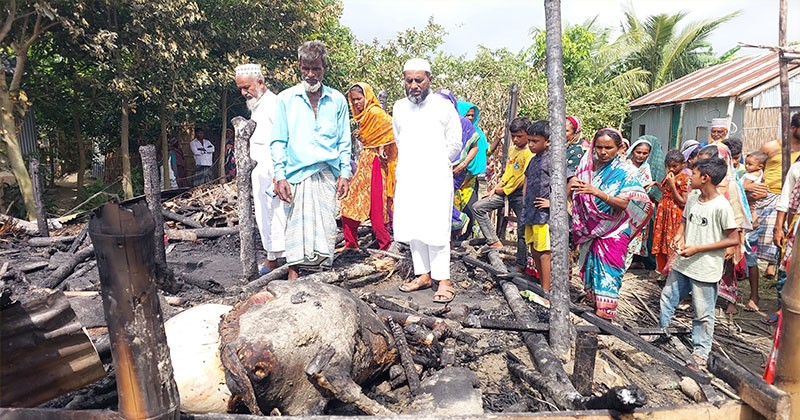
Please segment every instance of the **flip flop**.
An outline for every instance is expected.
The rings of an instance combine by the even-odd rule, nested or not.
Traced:
[[[444,304],[452,302],[455,296],[455,291],[452,285],[445,286],[440,284],[437,290],[432,299],[434,303],[442,303]]]
[[[412,280],[405,282],[399,286],[399,290],[403,292],[410,292],[427,289],[431,287],[432,282],[425,283],[424,280],[421,280],[420,277],[417,277]]]
[[[484,245],[478,250],[479,254],[487,254],[492,251],[499,251],[503,248],[496,248],[492,247],[489,245]]]
[[[773,326],[777,324],[778,320],[778,315],[776,314],[772,314],[760,319],[762,320],[759,321],[764,324],[769,326]]]

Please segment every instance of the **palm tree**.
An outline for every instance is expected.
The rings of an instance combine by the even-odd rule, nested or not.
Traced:
[[[640,68],[650,73],[649,83],[650,91],[707,65],[719,62],[715,56],[708,40],[709,35],[722,24],[739,15],[739,10],[716,19],[690,22],[680,28],[679,27],[688,12],[651,15],[643,20],[639,19],[634,12],[632,6],[628,6],[623,24],[623,34],[619,40],[627,44],[634,52],[627,57],[626,64],[628,68]]]

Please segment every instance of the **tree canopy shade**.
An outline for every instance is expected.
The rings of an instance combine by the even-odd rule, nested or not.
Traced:
[[[481,124],[489,137],[502,134],[510,84],[520,86],[520,112],[534,118],[548,118],[544,31],[533,30],[530,46],[518,52],[476,46],[470,57],[449,55],[441,50],[447,31],[431,18],[424,27],[404,30],[387,42],[358,40],[339,20],[342,10],[341,0],[185,0],[163,1],[137,0],[5,0],[0,7],[5,12],[0,23],[0,98],[2,105],[3,154],[16,177],[31,215],[30,183],[16,136],[19,121],[33,102],[43,152],[61,173],[76,171],[81,179],[94,150],[123,156],[122,194],[130,196],[139,188],[131,158],[141,144],[160,143],[163,156],[167,154],[167,139],[197,125],[223,134],[230,116],[248,113],[233,82],[235,65],[247,62],[261,63],[270,87],[275,93],[298,82],[297,47],[308,39],[322,39],[328,46],[331,61],[324,83],[343,91],[357,81],[366,81],[387,95],[387,108],[404,95],[400,81],[402,65],[410,57],[426,57],[432,63],[435,88],[448,88],[481,108]],[[580,116],[587,131],[604,126],[624,127],[629,100],[686,73],[731,56],[715,57],[706,40],[711,32],[736,14],[712,21],[683,24],[688,14],[658,15],[640,19],[628,9],[622,35],[613,40],[610,31],[592,20],[563,28],[562,40],[567,113]]]

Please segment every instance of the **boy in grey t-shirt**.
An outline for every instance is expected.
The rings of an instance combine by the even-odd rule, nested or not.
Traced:
[[[692,323],[692,336],[694,348],[689,366],[704,366],[711,350],[715,319],[714,309],[717,297],[717,285],[722,276],[727,247],[739,246],[738,226],[735,221],[732,207],[726,198],[718,193],[716,187],[725,177],[728,169],[725,162],[718,158],[709,158],[697,162],[692,170],[691,184],[693,191],[687,199],[681,225],[672,241],[672,247],[678,255],[661,295],[660,304],[661,313],[660,326],[664,328],[668,326],[679,302],[691,293],[695,313]]]

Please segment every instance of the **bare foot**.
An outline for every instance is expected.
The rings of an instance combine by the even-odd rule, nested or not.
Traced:
[[[299,276],[299,274],[295,266],[289,266],[287,280],[296,280]]]
[[[750,298],[745,306],[744,310],[750,312],[756,312],[760,311],[759,304],[759,300],[757,299]]]
[[[342,246],[342,247],[335,249],[335,251],[334,251],[336,254],[348,251],[357,251],[361,250],[357,247],[346,246]]]
[[[268,267],[271,271],[272,270],[279,267],[277,260],[266,260],[264,263],[264,265]]]
[[[738,309],[737,309],[735,304],[733,303],[728,303],[728,305],[725,311],[725,313],[731,315],[736,314],[738,313]]]

